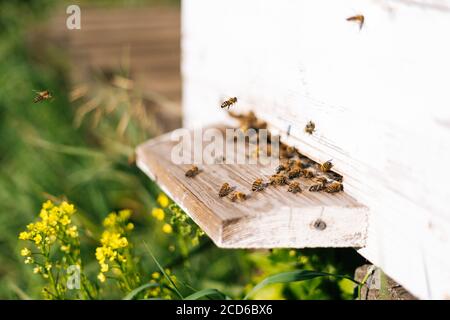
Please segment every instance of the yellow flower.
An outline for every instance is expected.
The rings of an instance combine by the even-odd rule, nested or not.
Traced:
[[[163,193],[160,193],[157,198],[157,202],[162,208],[166,208],[169,204],[169,200],[167,196]]]
[[[60,218],[60,223],[64,226],[70,224],[71,222],[71,221],[67,215],[63,215],[61,219]]]
[[[73,204],[70,204],[65,201],[61,203],[60,208],[69,215],[71,215],[75,212],[75,208]]]
[[[30,257],[26,257],[28,258],[25,258],[24,263],[27,264],[32,264],[34,261],[34,259]]]
[[[23,248],[20,252],[21,256],[27,256],[31,255],[31,251],[27,248]]]
[[[104,282],[106,281],[106,278],[104,274],[103,273],[99,273],[97,277],[99,281],[103,283]]]
[[[48,200],[43,204],[42,208],[46,210],[51,209],[53,208],[54,204],[53,205],[52,201]]]
[[[117,219],[117,215],[115,213],[111,213],[104,219],[103,223],[104,227],[111,227],[115,226]]]
[[[37,234],[33,239],[33,241],[37,244],[35,245],[39,245],[42,241],[42,236],[39,234]]]
[[[31,234],[27,232],[23,231],[25,232],[20,232],[19,237],[20,240],[29,240],[31,236]]]
[[[130,217],[132,212],[130,211],[132,210],[126,209],[124,210],[119,211],[119,218],[123,221],[128,220]]]
[[[134,228],[134,224],[132,223],[128,223],[126,227],[126,230],[129,231],[133,230]]]
[[[62,251],[68,253],[70,250],[70,245],[62,245],[60,249]]]
[[[67,229],[66,234],[73,238],[74,238],[78,237],[77,226],[71,226],[71,227]]]
[[[290,258],[291,257],[295,257],[296,255],[296,251],[294,250],[290,250],[289,253]]]
[[[41,272],[42,270],[43,269],[39,266],[37,266],[33,268],[33,273],[36,274]]]
[[[173,230],[171,225],[166,223],[162,228],[162,230],[163,232],[168,234],[172,233]]]
[[[48,262],[46,262],[45,264],[45,268],[48,272],[52,267],[52,264]]]
[[[103,273],[108,271],[109,269],[109,265],[105,263],[102,263],[101,266],[101,270],[99,270]]]
[[[152,278],[157,280],[158,279],[160,278],[160,273],[158,272],[153,272],[151,276],[152,276]]]
[[[163,220],[164,220],[165,215],[163,210],[160,208],[154,208],[152,211],[152,216],[158,220],[162,221]]]

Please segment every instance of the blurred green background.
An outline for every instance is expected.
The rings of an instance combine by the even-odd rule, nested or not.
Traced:
[[[136,226],[133,237],[138,255],[149,277],[157,268],[140,244],[145,239],[162,265],[169,265],[180,280],[197,290],[207,288],[217,288],[236,298],[242,297],[245,291],[266,276],[289,270],[308,269],[352,276],[356,267],[365,262],[353,249],[285,250],[219,250],[205,237],[198,246],[183,246],[183,236],[161,232],[162,222],[152,217],[151,210],[157,206],[156,199],[160,191],[133,163],[134,146],[161,132],[148,123],[143,123],[141,117],[129,113],[142,101],[141,94],[109,84],[107,75],[93,74],[81,97],[73,102],[73,91],[79,83],[72,83],[71,73],[74,67],[63,51],[56,50],[33,32],[36,26],[43,25],[58,10],[64,14],[64,6],[61,1],[51,0],[8,1],[2,0],[0,4],[0,249],[0,299],[41,298],[42,279],[34,274],[19,255],[20,244],[16,235],[37,217],[42,202],[48,199],[66,198],[78,207],[77,222],[86,230],[82,235],[82,254],[86,270],[94,281],[98,270],[94,254],[103,218],[111,211],[130,207],[134,212],[132,219]],[[268,286],[257,293],[256,298],[291,299],[348,299],[353,297],[353,286],[350,281],[331,278],[322,278],[309,281]],[[82,9],[86,6],[128,7],[139,6],[168,6],[179,8],[179,1],[114,1],[98,0],[78,2]],[[34,90],[49,89],[54,95],[54,99],[33,105]],[[79,116],[90,97],[102,96],[95,107],[100,112]],[[129,71],[118,66],[117,75],[126,78]],[[123,118],[127,119],[127,125],[123,127]],[[108,297],[118,297],[111,293]]]

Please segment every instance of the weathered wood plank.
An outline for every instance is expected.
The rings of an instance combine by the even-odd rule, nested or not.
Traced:
[[[151,177],[202,227],[218,246],[231,248],[318,247],[362,247],[365,243],[365,237],[367,226],[367,208],[358,203],[354,199],[344,192],[333,194],[309,192],[306,188],[313,183],[303,178],[295,179],[302,183],[303,193],[295,194],[287,192],[287,186],[270,187],[260,192],[251,192],[251,185],[254,180],[261,177],[268,181],[268,177],[274,173],[275,167],[270,165],[252,164],[209,164],[199,165],[201,172],[194,178],[185,177],[185,172],[191,165],[176,165],[171,158],[172,150],[179,141],[171,141],[170,133],[141,145],[137,150],[137,165]],[[227,198],[220,198],[217,193],[224,182],[251,196],[246,201],[234,202]],[[323,231],[313,224],[320,219],[325,223]],[[192,153],[195,147],[194,133],[191,132]],[[233,140],[225,142],[234,146]]]

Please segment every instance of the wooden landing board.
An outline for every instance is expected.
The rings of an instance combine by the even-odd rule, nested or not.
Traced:
[[[176,165],[171,161],[172,148],[180,142],[171,140],[171,132],[140,145],[137,149],[137,165],[161,187],[213,240],[219,247],[232,248],[264,248],[287,247],[299,248],[310,247],[361,247],[365,245],[367,222],[367,209],[350,196],[344,192],[333,194],[308,192],[307,188],[312,182],[302,178],[295,179],[302,185],[303,192],[297,194],[287,193],[287,186],[270,186],[262,192],[251,192],[251,183],[259,177],[267,180],[275,171],[275,166],[256,164],[227,164],[197,165],[201,171],[195,178],[185,178],[185,172],[192,166],[188,164]],[[220,198],[217,193],[224,182],[228,182],[232,186],[250,196],[247,200],[240,202],[233,202],[228,198]],[[226,145],[234,142],[227,140]]]

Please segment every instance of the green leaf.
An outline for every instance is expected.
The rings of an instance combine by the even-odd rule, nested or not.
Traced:
[[[126,295],[123,299],[124,300],[131,300],[138,294],[142,291],[148,288],[152,287],[156,287],[159,285],[156,283],[149,283],[142,285],[136,288]]]
[[[331,276],[339,278],[344,278],[352,281],[358,284],[358,282],[351,278],[347,276],[330,274],[331,273],[320,272],[308,270],[297,270],[295,271],[285,272],[273,275],[266,278],[256,285],[244,298],[246,301],[250,296],[263,287],[270,284],[281,283],[285,283],[301,281],[310,280],[318,277]]]
[[[194,293],[184,298],[186,300],[198,300],[201,298],[205,297],[212,300],[230,300],[231,298],[226,295],[218,290],[216,289],[205,289]],[[210,298],[212,297],[216,297],[214,299]]]

